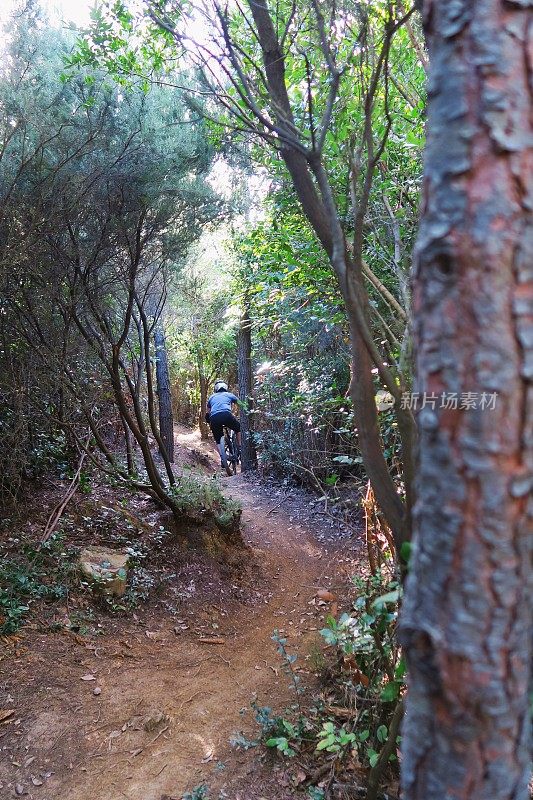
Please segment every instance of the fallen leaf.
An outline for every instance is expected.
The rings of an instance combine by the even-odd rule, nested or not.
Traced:
[[[343,707],[339,707],[330,705],[326,707],[327,712],[337,718],[342,719],[352,719],[357,717],[358,715],[355,710]]]
[[[363,686],[368,687],[369,685],[369,679],[365,674],[358,670],[357,670],[355,675],[354,676],[354,681],[357,681],[363,685]]]
[[[87,674],[81,677],[82,682],[83,681],[95,681],[96,679],[96,677],[92,674]]]
[[[6,722],[8,720],[15,714],[15,710],[14,709],[11,709],[7,710],[0,710],[0,723]]]
[[[17,796],[19,796],[27,794],[26,790],[22,784],[16,784],[15,787],[15,792]]]
[[[33,776],[32,775],[31,780],[33,785],[36,786],[41,786],[43,785],[43,781],[40,779]]]
[[[307,778],[307,773],[306,773],[302,769],[298,770],[294,777],[294,784],[297,786],[304,782]]]
[[[322,589],[317,591],[316,596],[319,600],[326,602],[332,602],[336,600],[336,596],[328,590]]]

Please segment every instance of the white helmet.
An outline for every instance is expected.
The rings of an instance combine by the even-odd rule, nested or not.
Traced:
[[[228,386],[226,382],[222,380],[219,379],[215,381],[214,388],[215,392],[221,391],[222,390],[226,391],[228,390]]]

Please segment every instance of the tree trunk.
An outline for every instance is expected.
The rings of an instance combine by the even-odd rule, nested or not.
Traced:
[[[208,440],[210,431],[209,425],[205,422],[205,415],[207,410],[208,390],[208,380],[205,374],[199,364],[198,373],[200,397],[199,426],[202,440]]]
[[[364,337],[370,330],[364,316],[370,312],[362,275],[362,252],[359,246],[350,258],[332,191],[320,155],[309,159],[297,148],[285,142],[280,148],[280,154],[290,174],[294,188],[305,214],[329,258],[338,281],[345,303],[350,325],[353,378],[350,389],[363,463],[376,497],[394,537],[398,553],[403,542],[410,538],[410,513],[413,492],[410,483],[413,474],[412,455],[415,430],[411,415],[399,408],[400,388],[395,384],[387,387],[398,399],[396,411],[405,467],[406,505],[401,501],[383,453],[376,407],[372,366],[383,368],[383,358],[371,358],[368,341]],[[287,134],[288,141],[294,136],[295,122],[286,86],[284,56],[266,0],[248,0],[262,51],[271,103],[275,111],[279,130]]]
[[[154,331],[154,337],[156,360],[156,377],[159,412],[159,428],[161,439],[170,462],[174,462],[174,431],[173,422],[172,403],[167,353],[164,333],[162,327],[158,325]]]
[[[406,649],[410,677],[403,737],[402,783],[404,800],[524,800],[528,795],[528,690],[531,655],[530,541],[533,527],[533,255],[531,211],[531,152],[527,146],[530,109],[531,62],[527,55],[528,2],[426,0],[422,7],[430,55],[428,138],[425,168],[423,214],[416,251],[413,287],[417,390],[428,398],[420,413],[420,459],[415,512],[415,543],[402,614],[401,637]]]
[[[249,412],[253,410],[252,383],[252,371],[251,354],[252,350],[251,335],[251,322],[249,312],[246,308],[241,319],[237,340],[238,377],[239,393],[239,399],[247,407],[241,407],[240,412],[241,434],[241,464],[243,472],[255,469],[257,465],[257,454],[252,435],[253,431],[252,417]]]
[[[125,419],[123,414],[120,414],[120,418],[124,435],[124,440],[127,463],[127,467],[128,475],[133,476],[136,471],[134,458],[131,432]]]

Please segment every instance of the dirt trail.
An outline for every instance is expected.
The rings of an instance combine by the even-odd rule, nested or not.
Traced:
[[[6,672],[4,680],[17,706],[17,693],[34,686],[31,702],[16,709],[21,718],[15,737],[11,728],[4,751],[4,765],[0,770],[0,797],[13,797],[16,783],[34,800],[124,800],[169,800],[202,783],[233,800],[259,800],[292,797],[290,790],[281,786],[271,768],[260,768],[256,750],[240,751],[230,745],[231,735],[240,730],[252,738],[258,734],[250,713],[242,714],[255,694],[260,702],[281,710],[293,700],[271,637],[274,629],[282,629],[292,652],[298,652],[303,681],[314,682],[309,670],[309,658],[326,610],[312,602],[318,588],[344,582],[342,559],[333,557],[344,542],[318,542],[312,529],[297,521],[288,502],[238,476],[225,480],[224,490],[243,504],[243,533],[256,565],[257,582],[252,591],[253,602],[235,604],[231,609],[212,606],[212,637],[221,643],[202,642],[194,629],[195,607],[177,619],[160,613],[145,624],[134,618],[123,624],[119,632],[106,633],[88,645],[51,635],[41,653],[38,640],[12,664],[19,673],[19,686]],[[182,432],[177,438],[181,447],[205,448],[193,436]],[[102,691],[97,697],[92,693],[96,685]],[[96,680],[81,680],[91,674]]]

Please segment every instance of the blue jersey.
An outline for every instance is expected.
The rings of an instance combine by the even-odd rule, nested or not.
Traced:
[[[225,411],[229,411],[231,414],[232,403],[238,403],[238,398],[233,394],[226,391],[221,391],[212,395],[208,400],[207,405],[211,415],[212,416]]]

